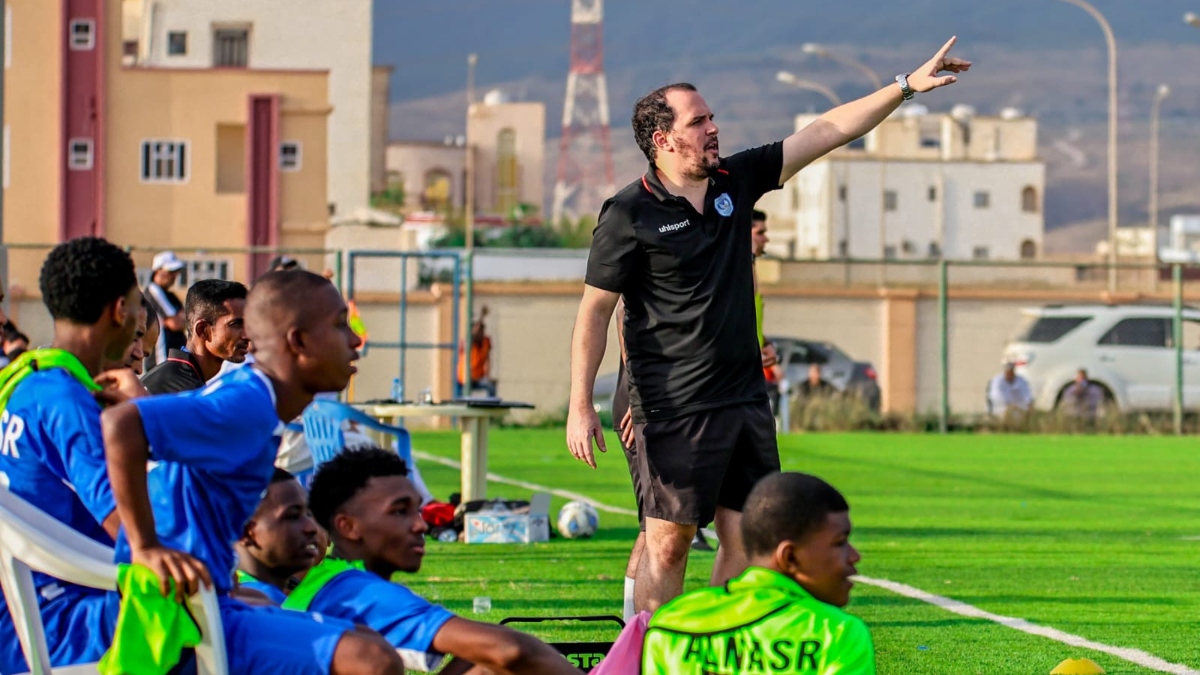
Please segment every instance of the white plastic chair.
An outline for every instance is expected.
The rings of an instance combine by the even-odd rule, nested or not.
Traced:
[[[117,567],[112,562],[113,550],[79,533],[0,486],[0,581],[31,675],[78,675],[97,673],[97,663],[51,669],[32,571],[37,571],[77,585],[106,590],[117,590]],[[216,593],[209,588],[188,599],[189,609],[201,630],[202,640],[195,650],[198,675],[228,675],[224,635]]]

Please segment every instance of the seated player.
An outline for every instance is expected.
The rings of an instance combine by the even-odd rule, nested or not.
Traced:
[[[259,591],[277,605],[282,605],[288,592],[299,582],[297,577],[318,563],[324,556],[322,532],[309,512],[307,493],[293,475],[277,467],[265,496],[245,526],[242,538],[235,545],[238,552],[238,568],[237,577],[240,588]]]
[[[421,598],[403,586],[389,581],[396,571],[417,572],[425,552],[424,535],[428,529],[419,512],[420,497],[407,475],[407,464],[395,454],[375,447],[345,451],[320,467],[314,478],[310,502],[315,517],[329,534],[334,546],[332,556],[308,572],[283,605],[287,608],[315,612],[365,625],[381,633],[404,657],[409,668],[426,672],[436,669],[446,653],[459,658],[440,672],[463,672],[471,663],[497,673],[579,674],[555,649],[530,636],[504,627],[467,620]],[[299,558],[297,551],[274,553],[276,559]],[[279,536],[272,539],[281,544],[300,540]],[[271,581],[278,585],[288,580],[278,575]]]
[[[145,393],[130,370],[103,371],[106,363],[122,363],[135,335],[141,297],[132,260],[125,251],[100,238],[77,238],[54,247],[43,264],[39,282],[42,298],[54,322],[52,349],[27,352],[1,373],[8,399],[0,398],[0,476],[4,488],[86,537],[111,547],[120,525],[105,471],[105,459],[100,426],[101,404]],[[117,594],[79,586],[40,573],[33,574],[51,665],[60,667],[97,661],[108,647],[117,618]],[[29,671],[7,605],[0,595],[0,673],[21,673]]]
[[[707,673],[812,673],[816,675],[874,675],[875,669],[873,646],[867,627],[861,620],[839,609],[847,604],[860,555],[848,540],[851,528],[848,503],[837,490],[817,477],[798,473],[776,473],[763,478],[748,495],[741,525],[744,546],[751,567],[724,586],[703,588],[681,596],[661,607],[650,620],[643,649],[642,673],[646,675],[683,675]]]
[[[122,526],[116,549],[117,561],[143,565],[159,576],[165,596],[173,580],[178,598],[197,592],[202,584],[217,591],[231,673],[334,674],[360,673],[404,674],[403,662],[393,648],[376,633],[359,630],[353,623],[266,607],[252,607],[227,596],[233,587],[237,556],[233,546],[271,484],[280,426],[299,415],[316,393],[344,389],[353,373],[361,341],[347,326],[347,308],[338,291],[324,278],[302,271],[272,272],[258,281],[246,304],[246,325],[259,355],[256,362],[193,392],[145,398],[107,410],[101,415],[108,473]],[[158,463],[147,476],[147,462]]]

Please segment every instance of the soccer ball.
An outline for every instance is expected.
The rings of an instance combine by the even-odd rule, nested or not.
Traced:
[[[598,527],[598,515],[594,507],[589,503],[578,501],[573,501],[564,505],[558,514],[557,527],[560,534],[565,538],[571,539],[582,538],[588,538],[594,535]]]

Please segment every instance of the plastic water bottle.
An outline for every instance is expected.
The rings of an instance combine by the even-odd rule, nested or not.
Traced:
[[[486,596],[477,596],[473,598],[473,611],[478,614],[490,612],[492,608],[491,602],[491,598]]]
[[[452,543],[458,541],[458,533],[452,529],[447,529],[438,534],[438,541],[445,543]]]
[[[397,377],[393,379],[391,390],[391,398],[398,403],[404,401],[404,387],[401,378]]]

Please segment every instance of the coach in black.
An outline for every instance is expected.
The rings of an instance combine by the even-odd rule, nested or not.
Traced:
[[[601,426],[591,400],[596,372],[604,353],[608,324],[619,297],[625,300],[624,335],[638,465],[640,500],[646,522],[646,548],[635,586],[636,609],[652,611],[681,592],[690,543],[697,527],[714,521],[721,544],[710,580],[715,586],[737,575],[747,566],[739,528],[743,502],[757,480],[780,469],[774,426],[767,398],[756,329],[751,248],[751,218],[755,202],[812,161],[873,129],[915,93],[954,83],[956,77],[938,75],[966,71],[971,63],[946,55],[955,42],[952,38],[928,63],[878,92],[830,111],[809,126],[782,141],[720,159],[714,115],[692,84],[664,86],[636,102],[632,121],[636,140],[651,164],[647,173],[604,203],[594,237],[572,343],[572,383],[567,428],[567,442],[573,456],[595,467],[592,438],[604,452]]]

